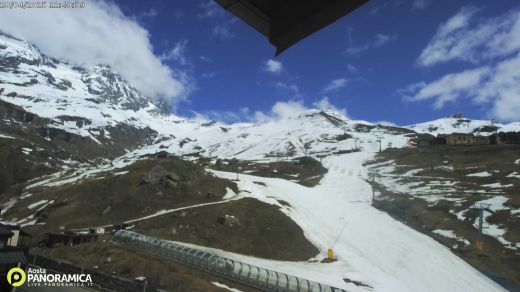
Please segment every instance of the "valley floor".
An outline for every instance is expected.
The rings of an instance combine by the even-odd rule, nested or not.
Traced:
[[[289,263],[257,259],[226,253],[227,256],[283,272],[353,291],[505,291],[502,287],[492,281],[455,255],[448,249],[431,238],[412,229],[371,206],[372,191],[370,185],[365,181],[367,174],[362,162],[373,157],[373,154],[360,152],[323,159],[323,164],[329,170],[319,185],[313,188],[308,188],[289,181],[273,178],[264,178],[246,175],[241,175],[238,185],[242,195],[254,197],[265,202],[279,205],[304,231],[305,236],[321,251],[315,262]],[[339,261],[327,264],[319,263],[326,253],[327,249],[332,247]],[[233,179],[236,173],[214,172],[221,177]],[[291,206],[279,204],[280,199],[286,202]],[[356,283],[346,283],[345,278]]]

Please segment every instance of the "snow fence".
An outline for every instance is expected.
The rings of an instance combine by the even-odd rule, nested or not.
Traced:
[[[204,251],[185,246],[161,239],[126,230],[119,230],[114,235],[114,243],[119,244],[134,249],[147,252],[178,263],[190,266],[226,279],[265,291],[316,292],[337,292],[345,290],[298,277],[252,265],[223,257]]]

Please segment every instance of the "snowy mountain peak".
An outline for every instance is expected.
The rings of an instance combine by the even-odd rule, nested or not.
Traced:
[[[113,72],[108,65],[98,65],[82,71],[82,80],[87,86],[88,92],[99,97],[105,101],[114,104],[119,104],[128,109],[137,110],[146,107],[151,100],[145,97],[139,92],[128,84],[119,74]]]
[[[149,127],[149,120],[154,119],[158,115],[159,109],[152,100],[144,96],[107,65],[80,66],[46,56],[35,45],[6,34],[0,34],[0,98],[5,101],[22,107],[26,110],[45,118],[56,119],[59,125],[61,116],[76,117],[89,120],[88,124],[90,129],[116,125],[120,123],[128,123],[138,128],[144,128]],[[68,127],[68,131],[85,136],[89,136],[88,129],[75,129]]]
[[[30,42],[21,40],[0,31],[0,56],[2,60],[0,60],[0,66],[6,68],[16,68],[21,63],[37,66],[43,64],[51,67],[57,61],[42,53],[38,47]]]
[[[38,125],[38,128],[44,126],[42,138],[50,142],[50,132],[64,132],[89,139],[98,145],[115,145],[123,140],[123,145],[135,145],[142,142],[149,143],[159,133],[161,137],[172,137],[172,125],[181,121],[177,116],[161,114],[160,104],[144,96],[107,65],[75,65],[65,61],[48,57],[32,44],[5,34],[0,34],[0,100],[20,107],[25,111],[45,119],[45,125]]]
[[[145,97],[123,79],[120,75],[116,73],[107,65],[96,65],[87,67],[79,66],[72,66],[66,62],[49,57],[41,52],[37,46],[29,42],[21,40],[4,33],[0,33],[0,71],[8,74],[0,76],[0,85],[5,88],[6,94],[9,87],[1,84],[8,84],[18,86],[17,90],[12,89],[13,94],[22,94],[28,97],[39,97],[46,93],[36,89],[45,84],[54,89],[61,90],[56,95],[70,98],[79,95],[83,97],[90,95],[89,100],[96,103],[104,103],[114,106],[119,106],[125,109],[137,110],[147,107],[151,100]],[[27,90],[20,88],[24,86]]]

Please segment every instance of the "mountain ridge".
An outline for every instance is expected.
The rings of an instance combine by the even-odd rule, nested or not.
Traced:
[[[142,155],[165,151],[179,155],[199,155],[203,156],[248,159],[261,159],[286,156],[324,155],[361,148],[371,151],[391,147],[405,147],[420,134],[438,135],[458,132],[488,135],[494,130],[520,131],[520,123],[501,124],[490,121],[448,118],[407,126],[388,126],[352,119],[333,107],[326,109],[309,109],[284,117],[268,117],[263,120],[245,123],[226,124],[218,121],[195,120],[161,112],[161,104],[143,95],[107,65],[79,66],[47,56],[32,43],[4,34],[0,35],[0,100],[20,107],[26,112],[42,118],[45,122],[37,132],[45,139],[49,139],[49,132],[63,132],[85,138],[102,148],[119,143],[124,134],[119,134],[119,140],[112,139],[114,129],[123,128],[132,133],[126,136],[135,143],[127,143],[113,154],[120,155],[131,152]],[[4,116],[4,120],[13,120],[12,116]],[[23,123],[23,118],[16,121]],[[110,159],[116,158],[109,154]]]

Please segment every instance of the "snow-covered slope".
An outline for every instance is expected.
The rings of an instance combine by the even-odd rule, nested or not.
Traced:
[[[492,121],[482,120],[477,120],[462,118],[444,118],[432,121],[409,126],[405,127],[420,133],[424,133],[431,134],[435,136],[439,134],[464,133],[473,133],[479,135],[489,135],[497,131],[507,132],[514,131],[520,131],[520,123],[516,122],[508,124],[503,124]]]
[[[199,153],[203,156],[210,157],[235,158],[249,160],[274,159],[287,158],[307,155],[315,157],[330,154],[351,151],[356,147],[369,150],[379,149],[378,138],[382,139],[383,147],[402,147],[407,145],[409,132],[378,126],[374,126],[365,122],[353,121],[336,111],[309,110],[296,116],[259,123],[226,125],[222,125],[218,123],[198,124],[187,121],[179,122],[171,126],[177,138],[165,140],[153,145],[139,149],[129,155],[137,156],[158,151],[166,151],[180,155]]]
[[[290,217],[302,227],[307,238],[321,250],[319,258],[324,257],[328,248],[332,248],[338,258],[337,262],[324,265],[318,262],[292,263],[267,261],[224,253],[223,255],[254,263],[260,266],[293,274],[339,287],[349,291],[389,291],[393,292],[438,291],[506,291],[453,254],[449,249],[430,238],[406,226],[371,206],[371,186],[365,181],[370,178],[361,164],[373,156],[373,153],[362,152],[328,157],[322,162],[330,170],[316,188],[308,188],[285,180],[242,175],[239,184],[240,189],[245,190],[241,195],[253,197],[271,204],[279,205]],[[233,173],[215,172],[222,177],[233,178]],[[289,203],[290,207],[280,205],[276,200],[282,200]],[[349,279],[353,283],[345,283],[344,279]],[[264,186],[254,182],[263,182]]]

